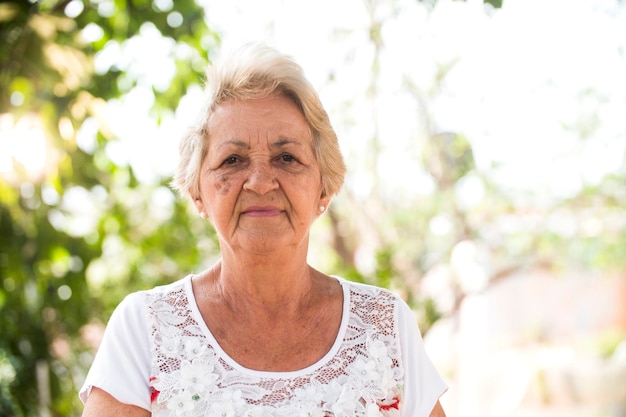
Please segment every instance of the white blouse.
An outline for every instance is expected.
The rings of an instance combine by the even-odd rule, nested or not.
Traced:
[[[425,353],[420,333],[411,310],[398,296],[387,290],[338,278],[343,288],[344,300],[342,322],[334,344],[330,351],[315,364],[300,370],[288,372],[259,371],[242,367],[224,352],[202,319],[192,291],[191,275],[172,284],[131,294],[116,308],[108,324],[101,344],[80,393],[81,400],[85,402],[93,386],[103,389],[119,401],[146,409],[157,417],[250,416],[380,417],[384,416],[427,417],[447,387]]]

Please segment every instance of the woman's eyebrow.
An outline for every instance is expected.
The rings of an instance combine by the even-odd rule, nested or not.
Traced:
[[[240,140],[232,139],[221,143],[216,147],[219,149],[227,147],[234,147],[238,148],[249,149],[250,147],[249,143]]]
[[[281,148],[290,145],[301,147],[303,146],[303,142],[287,137],[279,137],[276,141],[271,144],[271,147],[276,148]]]

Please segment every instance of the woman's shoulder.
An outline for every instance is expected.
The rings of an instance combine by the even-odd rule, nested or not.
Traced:
[[[171,283],[170,283],[154,287],[148,290],[140,291],[140,293],[143,293],[148,296],[161,296],[173,293],[187,292],[188,287],[191,283],[191,279],[193,275],[188,275]]]
[[[177,299],[186,298],[189,282],[190,284],[191,274],[173,282],[143,290],[137,291],[127,294],[117,308],[136,308],[140,306],[144,306],[166,298]]]
[[[385,299],[394,302],[402,301],[401,297],[396,293],[389,289],[375,285],[365,283],[361,282],[351,281],[341,277],[335,276],[344,288],[345,288],[353,295],[364,297],[371,297],[375,299]]]

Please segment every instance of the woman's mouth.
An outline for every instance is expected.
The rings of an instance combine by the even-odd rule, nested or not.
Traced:
[[[272,206],[252,206],[245,209],[241,214],[253,217],[270,217],[278,215],[282,213],[282,210],[276,207]]]

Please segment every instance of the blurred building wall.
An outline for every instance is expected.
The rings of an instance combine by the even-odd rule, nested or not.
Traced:
[[[441,399],[449,415],[461,417],[556,417],[626,417],[626,275],[612,275],[569,273],[556,274],[542,269],[513,275],[483,292],[466,297],[457,318],[440,324],[427,335],[427,348],[450,382],[450,391]],[[453,348],[445,347],[446,339]]]

